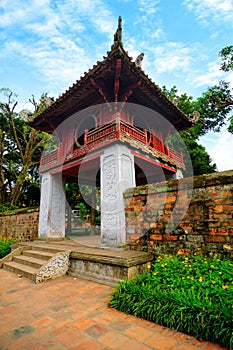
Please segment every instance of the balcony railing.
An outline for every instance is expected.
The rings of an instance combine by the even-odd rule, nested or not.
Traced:
[[[84,136],[84,145],[77,149],[71,154],[67,155],[62,155],[61,147],[57,150],[52,151],[48,154],[44,154],[41,158],[41,166],[49,164],[59,163],[59,159],[62,158],[65,162],[70,160],[79,158],[89,152],[93,149],[97,149],[103,145],[103,143],[111,142],[121,138],[121,135],[125,135],[134,140],[149,147],[150,149],[155,150],[167,156],[172,159],[176,162],[183,164],[184,161],[182,152],[177,151],[164,145],[162,141],[159,138],[145,130],[142,130],[119,119],[115,120],[102,126],[100,126],[91,131],[86,130]]]

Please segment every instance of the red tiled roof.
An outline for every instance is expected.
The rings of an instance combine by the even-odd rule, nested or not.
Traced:
[[[114,83],[117,60],[121,59],[120,81],[121,91],[128,88],[139,82],[141,84],[134,89],[127,102],[134,103],[147,107],[163,115],[170,123],[174,125],[177,130],[181,130],[189,128],[192,124],[192,120],[189,118],[180,110],[162,93],[160,89],[145,73],[142,69],[135,64],[124,49],[121,42],[116,42],[103,60],[97,63],[67,90],[49,107],[36,117],[30,125],[37,129],[52,133],[58,126],[63,121],[73,114],[92,105],[100,104],[105,102],[104,98],[99,92],[96,86],[93,85],[92,79],[102,88],[104,89],[105,95],[109,102],[114,102]],[[123,97],[119,93],[119,102],[121,102]]]

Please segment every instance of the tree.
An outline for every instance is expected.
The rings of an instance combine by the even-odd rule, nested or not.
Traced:
[[[175,102],[178,107],[188,115],[191,116],[194,111],[198,111],[200,115],[199,121],[192,131],[196,137],[204,135],[210,131],[219,132],[224,125],[227,125],[228,132],[233,133],[233,91],[230,87],[230,83],[225,81],[220,81],[219,84],[208,88],[195,102],[192,97],[191,97],[184,94],[180,96],[177,95],[178,92],[175,86],[168,91],[165,86],[162,88],[162,92]],[[233,46],[227,46],[220,51],[219,53],[222,63],[220,69],[227,73],[233,69]]]
[[[27,187],[32,187],[32,180],[38,179],[38,173],[34,170],[38,168],[41,153],[49,136],[43,132],[39,132],[29,126],[23,118],[22,120],[22,116],[28,120],[29,118],[33,118],[45,108],[48,106],[48,98],[46,94],[43,94],[38,104],[33,97],[29,100],[33,106],[34,110],[33,112],[23,111],[20,116],[15,110],[18,102],[14,100],[16,95],[8,89],[1,89],[0,91],[4,97],[5,102],[0,102],[0,118],[2,129],[0,133],[0,204],[7,200],[8,200],[12,206],[18,204],[20,197]]]
[[[198,143],[198,139],[202,134],[203,131],[199,123],[202,125],[204,124],[202,117],[199,120],[198,124],[188,130],[182,131],[179,134],[184,143],[184,144],[180,142],[180,138],[175,135],[171,136],[168,141],[171,147],[183,152],[184,157],[184,161],[186,165],[186,171],[184,171],[184,176],[198,175],[211,173],[217,171],[216,163],[212,164],[212,160],[204,147]],[[164,85],[161,90],[168,98],[172,100],[174,104],[188,116],[192,116],[195,111],[199,110],[199,114],[201,111],[201,107],[197,108],[197,103],[192,96],[188,96],[186,93],[179,96],[177,86],[173,86],[169,91]],[[185,144],[190,158],[186,156],[187,152],[183,149]],[[206,125],[205,134],[209,128]],[[193,169],[193,173],[194,174],[190,173],[190,169]],[[191,159],[192,164],[189,164]]]
[[[222,61],[221,68],[219,68],[225,72],[227,72],[233,69],[233,47],[232,45],[224,48],[219,52],[219,55]]]
[[[211,87],[198,98],[195,102],[195,106],[196,110],[200,113],[200,118],[198,123],[195,128],[198,136],[204,135],[210,131],[219,132],[224,125],[228,124],[227,128],[229,132],[233,133],[233,116],[229,114],[233,111],[233,100],[232,91],[229,83],[224,81],[220,81],[218,85]]]

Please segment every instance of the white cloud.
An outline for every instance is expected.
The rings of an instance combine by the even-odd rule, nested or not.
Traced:
[[[232,25],[233,17],[233,4],[232,0],[184,0],[182,4],[188,8],[188,10],[189,10],[193,12],[197,18],[199,20],[206,25],[210,25],[209,24],[214,22],[227,23]]]
[[[102,48],[104,39],[106,43],[106,35],[112,39],[117,24],[107,6],[102,0],[58,0],[54,3],[47,0],[39,0],[19,2],[16,0],[5,0],[0,6],[2,13],[0,16],[0,25],[4,34],[2,44],[1,56],[14,60],[15,57],[23,63],[31,67],[34,75],[38,77],[40,81],[45,81],[47,85],[46,89],[52,87],[57,87],[59,91],[69,84],[74,82],[90,67],[95,63],[94,57],[98,58],[96,50],[101,50],[101,56],[105,53]],[[94,41],[97,33],[102,36],[97,45]],[[93,27],[95,32],[95,36],[90,34]]]
[[[220,71],[220,66],[218,63],[214,62],[210,62],[207,66],[207,72],[204,74],[197,76],[193,81],[195,85],[199,87],[201,86],[210,85],[212,86],[218,84],[222,77],[223,77],[223,73],[224,72]]]
[[[171,71],[175,72],[179,70],[179,72],[184,71],[182,72],[187,72],[190,68],[190,66],[193,60],[192,55],[193,48],[191,48],[182,43],[178,42],[168,42],[151,49],[154,55],[154,66],[158,74],[165,72],[171,72]]]
[[[158,6],[157,6],[160,2],[160,0],[138,0],[138,5],[139,11],[140,11],[146,14],[147,16],[156,13],[158,10]]]
[[[207,135],[200,138],[200,143],[204,146],[205,146],[207,151],[211,157],[217,165],[217,167],[218,171],[231,170],[233,169],[232,148],[233,150],[233,138],[232,134],[231,134],[225,130],[224,130],[219,133],[208,133]]]
[[[150,35],[152,39],[160,39],[165,38],[165,34],[163,30],[160,28],[156,29],[154,32],[153,31]]]

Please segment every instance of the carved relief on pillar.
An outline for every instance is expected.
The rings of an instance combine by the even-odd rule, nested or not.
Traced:
[[[52,200],[50,214],[50,228],[49,233],[51,237],[63,237],[65,234],[65,195],[62,176],[58,175],[53,175],[52,178]]]
[[[59,238],[65,236],[65,195],[62,176],[58,175],[52,175],[48,173],[43,173],[41,183],[41,197],[40,206],[39,229],[39,237],[50,238]]]
[[[117,242],[117,231],[116,233],[117,225],[117,214],[118,188],[118,178],[117,163],[117,159],[115,155],[109,155],[103,158],[102,173],[102,182],[101,186],[102,190],[102,198],[101,207],[102,223],[104,223],[102,238],[103,243],[113,244]]]
[[[101,242],[105,244],[124,244],[126,241],[125,220],[123,192],[126,188],[135,186],[134,159],[128,148],[119,144],[110,147],[105,152],[101,159]]]
[[[106,199],[107,202],[112,202],[116,201],[117,197],[117,162],[116,157],[112,155],[113,156],[109,156],[104,159],[103,170],[103,178],[102,176],[103,184],[103,194]]]
[[[41,186],[41,192],[40,207],[39,226],[39,234],[38,232],[39,237],[44,237],[47,235],[48,227],[48,221],[49,209],[48,211],[49,203],[49,179],[47,174],[46,173],[42,175]]]

